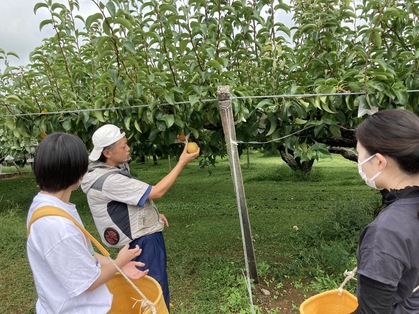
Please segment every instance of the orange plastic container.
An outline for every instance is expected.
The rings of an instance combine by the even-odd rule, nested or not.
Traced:
[[[356,309],[358,305],[357,298],[346,290],[343,290],[341,294],[339,294],[339,289],[335,289],[318,294],[311,297],[303,302],[300,307],[300,314],[347,314],[352,313]]]
[[[152,314],[152,310],[150,307],[146,308],[141,306],[141,302],[135,300],[140,300],[142,299],[138,292],[135,290],[121,274],[117,273],[111,280],[106,283],[107,287],[114,296],[111,308],[108,313],[113,314]],[[158,282],[153,278],[149,276],[146,276],[138,280],[131,280],[145,296],[148,300],[154,304],[157,314],[168,314],[168,312],[161,288]]]

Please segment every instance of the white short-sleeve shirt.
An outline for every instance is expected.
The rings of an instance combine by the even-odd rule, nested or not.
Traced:
[[[112,296],[105,284],[90,292],[86,290],[96,281],[100,274],[100,266],[95,256],[90,242],[73,222],[64,217],[50,216],[40,218],[32,224],[27,242],[27,254],[32,271],[38,296],[36,307],[37,314],[50,313],[99,314],[108,312],[112,302]],[[43,206],[54,206],[64,210],[82,224],[80,217],[74,205],[65,203],[53,196],[38,193],[33,200],[28,213],[28,222],[34,211]]]

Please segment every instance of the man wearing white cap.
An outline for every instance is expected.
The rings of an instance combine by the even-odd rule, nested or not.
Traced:
[[[130,156],[130,150],[124,132],[114,125],[108,124],[99,128],[93,135],[92,139],[94,147],[89,156],[92,162],[81,184],[81,188],[87,195],[89,206],[102,241],[106,246],[120,248],[129,243],[131,247],[140,246],[142,253],[140,259],[149,270],[149,275],[154,278],[160,283],[168,310],[170,311],[170,300],[166,267],[166,251],[162,233],[165,223],[168,227],[168,222],[165,216],[159,212],[153,201],[161,197],[169,190],[185,165],[189,163],[199,155],[199,149],[196,153],[188,154],[185,147],[175,167],[160,181],[154,186],[145,183],[132,176],[126,166]]]

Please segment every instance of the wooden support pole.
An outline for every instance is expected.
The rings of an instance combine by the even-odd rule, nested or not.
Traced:
[[[217,91],[217,96],[220,108],[220,112],[225,140],[230,162],[230,168],[234,186],[240,219],[244,251],[245,255],[247,275],[257,284],[259,281],[256,262],[252,238],[251,229],[248,212],[245,195],[242,175],[236,139],[236,135],[234,123],[234,118],[231,101],[229,86],[220,86]]]

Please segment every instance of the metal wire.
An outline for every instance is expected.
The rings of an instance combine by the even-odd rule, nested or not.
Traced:
[[[140,108],[151,107],[153,104],[144,104],[142,105],[138,105],[122,107],[118,106],[103,108],[80,109],[74,110],[69,110],[49,112],[25,113],[0,115],[0,118],[13,117],[20,117],[37,116],[46,115],[69,114],[76,114],[86,112],[104,111],[113,110],[122,110]],[[280,98],[308,98],[315,97],[336,96],[361,95],[365,95],[368,93],[360,92],[347,92],[343,93],[331,93],[309,94],[293,94],[271,95],[249,96],[232,96],[230,100],[251,99],[257,99]],[[158,107],[190,104],[190,101],[185,101],[183,102],[165,103],[154,105]],[[197,102],[203,103],[214,102],[218,102],[218,99],[204,99]],[[407,90],[406,93],[415,93],[419,92],[419,90]]]

